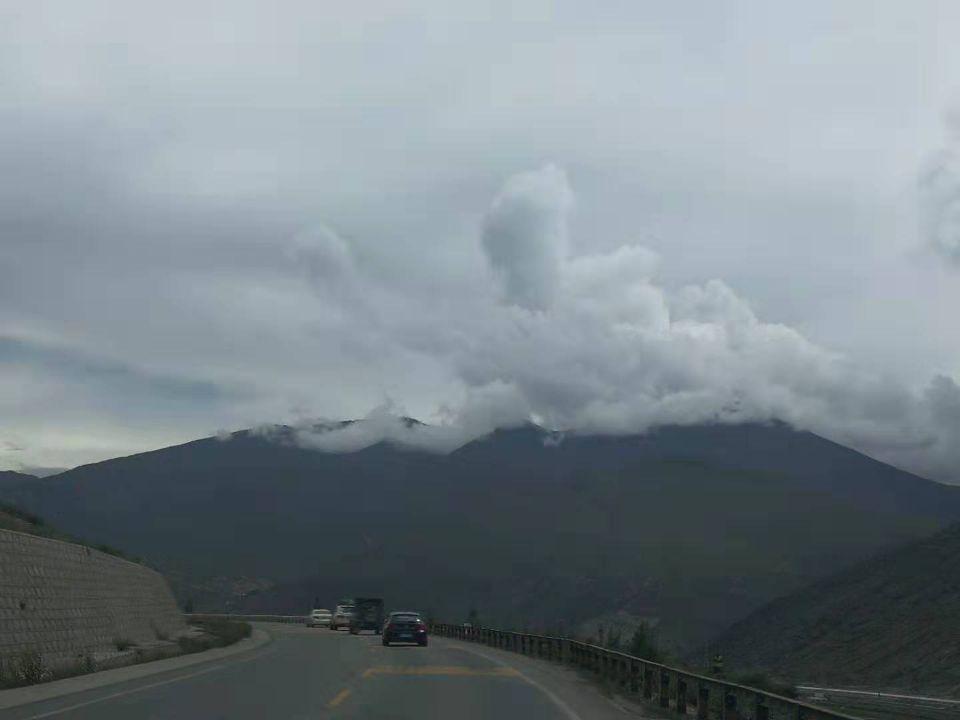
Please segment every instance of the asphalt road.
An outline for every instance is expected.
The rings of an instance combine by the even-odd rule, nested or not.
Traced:
[[[379,635],[352,636],[347,633],[292,625],[262,624],[274,638],[269,644],[245,654],[1,711],[2,720],[38,720],[51,717],[75,720],[238,720],[266,718],[284,720],[339,718],[346,720],[427,720],[455,718],[465,720],[621,720],[641,716],[603,696],[596,687],[567,669],[511,653],[434,637],[428,647],[382,646]]]
[[[955,699],[895,693],[875,692],[854,689],[799,686],[798,690],[802,699],[810,703],[837,709],[848,714],[870,720],[957,720],[960,716],[960,700]]]

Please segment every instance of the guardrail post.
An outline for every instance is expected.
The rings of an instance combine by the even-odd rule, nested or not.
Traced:
[[[669,698],[670,674],[666,671],[660,671],[660,681],[659,704],[661,708],[669,708]]]
[[[722,718],[725,720],[729,718],[737,718],[737,697],[735,693],[724,688],[723,693]]]
[[[676,702],[676,711],[680,714],[686,715],[687,707],[687,686],[685,681],[679,677],[677,679]]]
[[[763,702],[763,697],[759,693],[756,697],[755,706],[755,720],[769,720],[769,709]]]
[[[643,686],[643,697],[646,699],[652,699],[653,691],[653,680],[654,674],[652,669],[645,666],[643,673],[644,677]]]
[[[709,716],[710,694],[709,688],[701,684],[698,689],[697,712],[697,716],[698,720],[708,720]]]

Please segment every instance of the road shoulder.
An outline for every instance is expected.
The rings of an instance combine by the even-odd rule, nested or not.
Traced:
[[[171,658],[117,668],[25,687],[0,691],[0,711],[32,703],[40,702],[171,671],[219,660],[255,650],[270,642],[273,637],[263,629],[255,627],[250,637],[229,646]]]
[[[570,668],[543,660],[483,645],[434,636],[431,641],[447,648],[479,656],[497,664],[515,669],[524,680],[545,694],[568,720],[638,720],[642,718],[660,718],[660,714],[654,709],[605,694],[598,684],[590,681]]]

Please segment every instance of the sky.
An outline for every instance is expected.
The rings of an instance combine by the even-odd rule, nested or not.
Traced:
[[[603,3],[291,2],[90,2],[0,2],[0,468],[44,472],[266,423],[298,423],[305,446],[344,452],[383,437],[442,451],[496,428],[531,420],[564,432],[635,433],[660,424],[786,420],[928,477],[960,484],[960,48],[960,8],[949,2],[607,2]],[[366,429],[325,435],[308,431],[310,419],[359,418]],[[435,427],[412,429],[393,420],[410,415]]]

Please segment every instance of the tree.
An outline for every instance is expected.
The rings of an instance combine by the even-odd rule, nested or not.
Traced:
[[[628,648],[628,653],[636,657],[653,661],[658,661],[661,657],[658,651],[649,626],[646,622],[641,622],[632,635]]]

